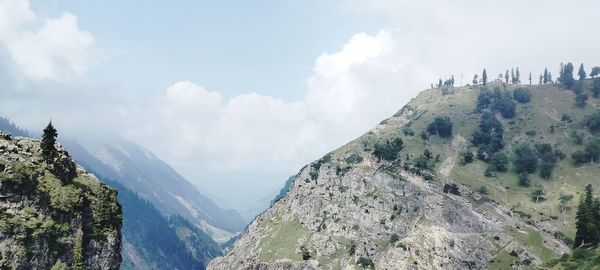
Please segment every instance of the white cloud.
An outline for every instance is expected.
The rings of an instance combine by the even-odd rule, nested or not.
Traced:
[[[303,164],[346,142],[373,127],[374,123],[393,113],[409,96],[393,87],[381,86],[388,84],[392,86],[398,84],[394,80],[402,69],[398,62],[387,59],[393,51],[393,41],[390,32],[382,31],[373,36],[362,33],[354,35],[339,52],[321,55],[316,61],[313,74],[308,80],[308,87],[305,99],[298,101],[285,101],[274,97],[251,93],[237,95],[225,100],[219,93],[210,91],[189,81],[177,82],[168,88],[165,95],[156,99],[148,107],[158,114],[149,117],[160,121],[141,121],[142,126],[150,123],[156,127],[152,129],[154,134],[128,133],[138,139],[168,137],[152,147],[175,165],[188,164],[195,169],[199,166],[213,170],[271,170],[277,168],[291,172]],[[148,111],[138,112],[148,115]]]
[[[42,80],[67,81],[76,76],[82,75],[97,62],[101,55],[100,49],[96,48],[94,36],[90,33],[79,29],[76,16],[67,12],[56,18],[42,18],[38,16],[30,9],[28,0],[2,0],[0,4],[0,42],[5,48],[19,73],[30,79],[41,81]]]

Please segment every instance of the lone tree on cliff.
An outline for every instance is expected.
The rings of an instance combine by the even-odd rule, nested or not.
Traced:
[[[55,146],[57,135],[57,131],[53,126],[51,120],[50,122],[47,126],[43,131],[42,139],[41,144],[42,156],[46,161],[50,161],[54,159],[56,157],[57,153]]]

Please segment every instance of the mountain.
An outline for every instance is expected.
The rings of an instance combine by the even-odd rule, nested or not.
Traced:
[[[123,248],[122,252],[123,260],[120,269],[204,269],[211,259],[221,254],[221,248],[205,233],[179,216],[165,217],[150,203],[118,183],[102,178],[103,182],[118,190],[118,199],[123,206],[123,225],[122,229],[123,239]]]
[[[5,269],[95,269],[119,269],[120,260],[122,214],[121,208],[116,198],[117,192],[103,184],[93,175],[86,172],[82,167],[75,164],[67,152],[59,148],[56,157],[49,161],[42,160],[39,141],[21,137],[13,137],[9,134],[1,132],[0,137],[0,268]]]
[[[0,131],[4,131],[14,136],[28,137],[32,137],[28,131],[21,128],[7,118],[5,117],[0,116]]]
[[[211,200],[202,194],[190,183],[164,162],[156,157],[149,151],[131,142],[120,140],[114,140],[106,142],[86,142],[82,140],[62,140],[77,161],[92,169],[99,174],[118,182],[127,188],[134,191],[142,198],[150,202],[165,216],[179,215],[209,234],[216,242],[224,242],[245,228],[246,223],[236,211],[230,209],[226,210],[219,207]]]
[[[121,184],[98,172],[99,170],[111,172],[101,160],[96,160],[91,156],[74,140],[61,136],[61,141],[65,141],[70,150],[85,158],[85,160],[93,165],[81,163],[86,169],[92,172],[104,183],[118,191],[118,199],[123,208],[123,226],[121,231],[123,236],[121,253],[123,260],[120,269],[204,269],[211,259],[221,254],[221,247],[215,242],[203,231],[193,224],[177,215],[167,216],[155,208],[153,204]],[[0,128],[19,131],[21,135],[29,135],[33,133],[19,127],[6,118],[0,118]]]
[[[275,203],[281,199],[286,196],[292,186],[294,182],[295,177],[293,176],[292,176],[288,178],[284,184],[284,185],[280,190],[278,194],[271,200],[271,205]]]
[[[486,86],[442,87],[423,91],[393,116],[362,136],[301,169],[287,195],[254,220],[228,253],[212,261],[207,269],[355,269],[360,268],[393,269],[520,269],[538,266],[569,251],[575,234],[574,197],[588,184],[600,184],[599,166],[600,144],[596,134],[600,129],[600,101],[591,89],[600,82],[577,81],[573,90],[568,90],[561,84],[528,85],[493,82]]]

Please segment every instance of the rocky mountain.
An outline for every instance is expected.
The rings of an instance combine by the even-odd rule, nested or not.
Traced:
[[[49,163],[41,157],[40,143],[36,140],[20,137],[13,137],[6,133],[0,133],[0,269],[119,269],[121,258],[120,252],[122,216],[121,207],[116,198],[117,192],[103,184],[93,175],[88,173],[80,166],[75,164],[67,152],[59,147],[57,156]]]
[[[493,82],[486,86],[442,87],[423,91],[393,116],[362,136],[301,169],[287,194],[264,213],[256,218],[227,254],[212,261],[207,269],[516,269],[532,268],[570,251],[574,234],[574,197],[586,184],[600,184],[597,161],[600,154],[600,140],[594,139],[600,128],[599,98],[588,98],[598,96],[591,80],[582,80],[568,90],[561,84],[528,85]]]
[[[84,157],[88,164],[84,164],[87,170],[93,173],[104,183],[118,191],[118,200],[123,208],[122,245],[121,254],[123,258],[121,269],[204,269],[211,259],[221,254],[222,247],[197,226],[178,215],[167,216],[155,208],[153,204],[118,182],[98,173],[98,171],[111,172],[103,162],[90,155],[74,140],[61,136],[61,141],[66,141],[69,149],[75,150],[78,157]],[[32,133],[19,127],[7,118],[0,116],[0,131],[15,131],[22,136],[31,136]],[[135,165],[135,161],[130,161],[129,165]]]
[[[180,175],[170,166],[155,156],[149,151],[131,142],[120,140],[113,140],[105,142],[88,142],[81,140],[63,140],[64,145],[72,154],[77,161],[92,169],[97,173],[121,184],[128,189],[134,191],[142,198],[148,201],[162,213],[166,216],[179,215],[200,228],[218,242],[224,242],[245,228],[246,223],[236,211],[231,209],[222,209],[211,200],[199,192],[193,185]]]

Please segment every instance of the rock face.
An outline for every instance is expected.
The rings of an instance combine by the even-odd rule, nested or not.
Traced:
[[[419,153],[428,146],[410,131],[403,134],[402,130],[419,121],[419,117],[440,107],[439,102],[451,103],[454,96],[434,95],[433,90],[422,94],[389,119],[385,120],[372,131],[305,167],[297,174],[289,193],[251,223],[248,228],[229,253],[212,261],[207,269],[363,269],[487,269],[500,257],[505,256],[514,261],[510,267],[525,268],[540,264],[549,256],[557,256],[569,249],[565,244],[555,239],[549,231],[542,229],[514,214],[508,205],[494,200],[476,190],[480,187],[469,187],[451,179],[448,173],[461,168],[454,166],[458,153],[450,147],[464,143],[464,135],[457,134],[452,138],[439,140],[440,148],[431,148],[441,155],[435,169],[428,173],[415,173],[416,157],[403,150],[396,159],[382,160],[373,154],[378,145],[402,136],[412,136],[419,144],[403,146],[408,150]],[[456,96],[473,91],[465,88],[454,90]],[[470,104],[474,104],[472,94],[468,94]]]
[[[18,137],[14,138],[5,133],[0,133],[0,269],[119,269],[121,258],[120,252],[121,242],[120,230],[122,217],[121,208],[116,199],[116,191],[99,182],[95,177],[73,162],[66,151],[58,146],[58,157],[48,164],[41,158],[39,141]]]

